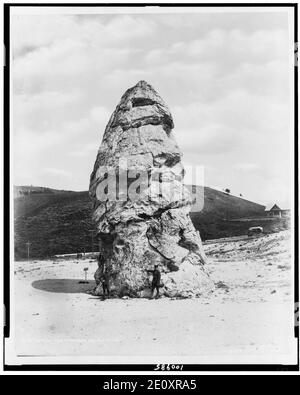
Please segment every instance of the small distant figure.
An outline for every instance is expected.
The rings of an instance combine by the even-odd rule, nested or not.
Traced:
[[[95,291],[100,284],[102,285],[103,293],[103,300],[105,300],[105,298],[106,294],[108,298],[110,297],[109,276],[107,269],[105,269],[105,259],[103,254],[99,253],[97,260],[98,266],[98,268],[95,273],[94,276],[96,284]]]
[[[105,259],[103,254],[100,252],[97,258],[98,268],[102,268],[100,267],[104,266]]]
[[[102,283],[103,293],[103,300],[105,300],[105,297],[106,295],[109,300],[110,296],[110,292],[109,281],[109,276],[106,270],[101,276],[100,279],[101,285]]]
[[[96,284],[96,288],[100,283],[100,279],[101,275],[103,272],[104,262],[104,258],[102,254],[100,252],[97,258],[97,261],[98,267],[94,275],[94,277]]]
[[[153,279],[152,277],[151,292],[151,299],[153,299],[154,297],[154,292],[156,289],[156,296],[155,298],[158,299],[160,295],[159,296],[159,291],[161,276],[161,274],[158,268],[158,264],[154,265],[154,270],[150,270],[151,273],[152,271]]]

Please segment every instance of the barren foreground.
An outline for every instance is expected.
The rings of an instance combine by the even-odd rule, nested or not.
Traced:
[[[115,299],[103,301],[85,292],[94,286],[93,275],[97,262],[86,260],[71,260],[15,262],[15,326],[15,352],[20,356],[97,356],[101,362],[112,356],[143,356],[142,362],[153,356],[157,362],[167,361],[161,357],[193,357],[193,363],[294,363],[295,344],[293,337],[293,276],[290,253],[291,248],[289,231],[242,241],[233,241],[204,245],[205,250],[209,258],[208,270],[216,285],[216,291],[206,298],[173,300],[164,297],[158,300],[136,299]],[[84,277],[83,267],[88,267],[88,284],[79,283]]]

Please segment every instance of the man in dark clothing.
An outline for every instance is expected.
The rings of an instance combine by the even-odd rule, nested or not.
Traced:
[[[104,266],[105,262],[105,260],[104,255],[100,252],[97,258],[98,267],[100,268]]]
[[[109,276],[106,270],[101,276],[100,279],[101,285],[102,283],[103,293],[103,301],[105,298],[106,292],[108,300],[110,296],[109,281]]]
[[[153,275],[151,289],[151,298],[152,300],[154,296],[154,292],[156,289],[156,299],[159,298],[159,290],[160,284],[161,274],[158,268],[158,265],[156,265],[155,264],[154,269],[152,272]]]
[[[96,292],[97,288],[100,284],[102,285],[103,293],[103,301],[105,298],[106,293],[108,298],[110,297],[109,279],[109,275],[107,270],[105,267],[105,260],[104,256],[100,253],[97,260],[98,260],[98,268],[94,276],[96,284],[95,290]]]
[[[104,258],[102,254],[100,252],[97,259],[98,267],[94,275],[94,277],[96,284],[96,288],[101,283],[100,279],[103,273],[104,269]]]

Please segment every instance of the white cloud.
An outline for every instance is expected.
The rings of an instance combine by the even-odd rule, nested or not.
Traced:
[[[100,123],[104,125],[105,123],[105,126],[108,122],[111,115],[111,114],[108,109],[102,106],[97,106],[99,107],[93,107],[90,111],[91,118],[95,121]]]
[[[90,155],[95,158],[96,158],[97,152],[98,151],[97,146],[97,142],[94,141],[94,142],[83,145],[81,147],[76,150],[68,152],[68,156],[69,155],[73,157],[79,157],[77,158],[84,157]]]
[[[71,173],[62,169],[52,168],[46,168],[42,170],[43,173],[52,175],[57,176],[70,177],[71,175]]]
[[[246,172],[251,171],[256,171],[260,169],[259,165],[256,163],[237,163],[235,167],[239,170],[246,171]]]
[[[155,22],[137,16],[121,15],[111,18],[105,16],[96,18],[72,15],[27,15],[22,16],[12,16],[12,38],[13,50],[15,55],[22,55],[50,46],[57,45],[66,41],[77,43],[81,42],[95,47],[99,46],[109,48],[113,45],[119,47],[120,43],[129,42],[133,39],[140,41],[152,34],[156,27]]]

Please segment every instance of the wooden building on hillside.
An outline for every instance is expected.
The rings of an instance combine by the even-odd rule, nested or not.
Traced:
[[[290,210],[288,209],[282,209],[276,204],[275,204],[268,210],[266,210],[266,214],[271,217],[281,218],[282,217],[286,217],[290,216]]]

